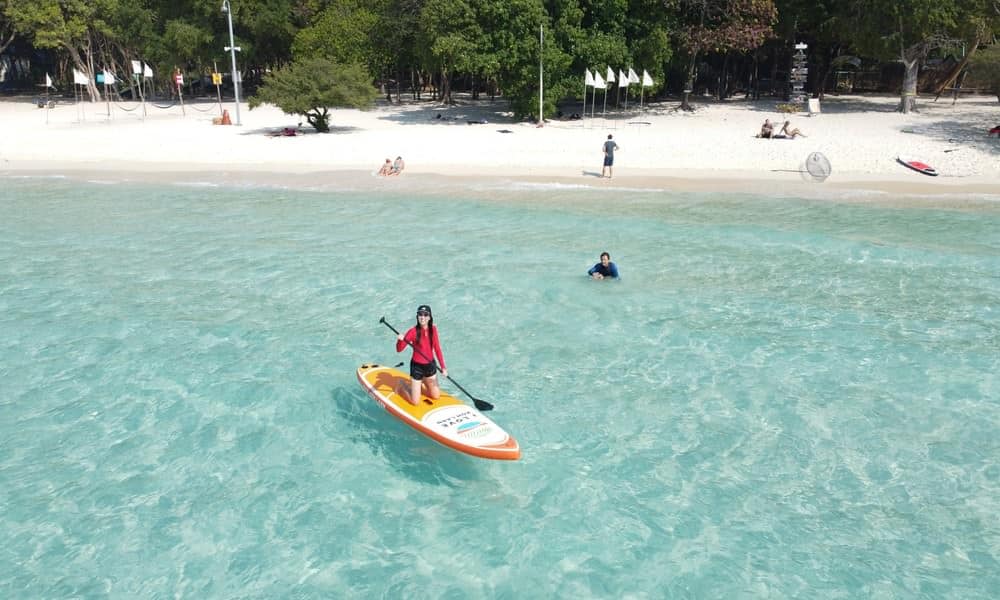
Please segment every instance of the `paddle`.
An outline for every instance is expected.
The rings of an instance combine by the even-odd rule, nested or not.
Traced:
[[[447,379],[457,387],[473,401],[476,408],[481,411],[487,411],[491,410],[495,407],[490,403],[475,397],[466,390],[457,382],[449,376],[446,375]],[[380,318],[379,322],[387,327],[399,336],[401,334],[392,325],[387,322],[384,317]],[[420,353],[424,358],[428,358],[433,362],[433,357],[427,357],[411,343],[407,341],[407,344],[411,346],[414,350],[416,352]]]

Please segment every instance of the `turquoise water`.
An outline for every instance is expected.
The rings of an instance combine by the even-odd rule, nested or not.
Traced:
[[[12,179],[0,184],[0,488],[0,596],[7,598],[991,598],[1000,585],[1000,204],[949,210],[785,198],[514,187],[422,194],[205,188]],[[360,389],[353,372],[364,361],[395,364],[394,337],[377,319],[408,327],[420,302],[433,306],[451,376],[470,392],[496,405],[491,417],[520,440],[525,456],[516,463],[481,461],[438,446],[381,411]],[[591,282],[582,275],[606,249],[624,273],[622,282]]]

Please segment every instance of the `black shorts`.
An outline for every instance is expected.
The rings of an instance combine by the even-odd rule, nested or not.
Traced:
[[[435,363],[419,363],[411,360],[410,367],[410,374],[413,379],[419,381],[423,379],[435,376],[438,370]]]
[[[613,156],[608,156],[606,155],[604,159],[603,166],[608,167],[613,165],[614,160]]]

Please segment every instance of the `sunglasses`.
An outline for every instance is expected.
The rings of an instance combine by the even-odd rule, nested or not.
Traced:
[[[419,312],[415,315],[418,317],[430,317],[431,315],[430,313],[426,312]]]

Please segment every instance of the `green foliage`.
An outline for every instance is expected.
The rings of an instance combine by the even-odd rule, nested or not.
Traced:
[[[994,44],[977,52],[970,61],[969,69],[971,78],[976,84],[984,87],[991,93],[1000,97],[1000,44]]]
[[[957,26],[958,4],[961,0],[895,0],[891,3],[880,0],[850,0],[841,6],[843,28],[840,34],[861,52],[878,59],[900,59],[904,53],[910,52],[915,59],[923,59],[929,50],[940,46],[946,39],[948,32]]]
[[[162,47],[167,57],[173,57],[176,66],[196,62],[198,58],[210,54],[216,40],[212,33],[207,27],[179,19],[175,19],[168,22],[161,38]]]
[[[366,108],[372,105],[377,93],[371,83],[372,79],[362,66],[355,64],[340,64],[325,58],[305,58],[294,62],[289,65],[266,74],[257,94],[248,99],[251,110],[265,103],[273,104],[289,114],[303,115],[318,132],[329,132],[329,108]]]
[[[342,64],[355,63],[375,67],[378,61],[374,60],[376,53],[372,40],[379,24],[379,16],[373,9],[377,6],[366,0],[333,0],[314,20],[312,24],[298,31],[292,44],[292,54],[296,57],[323,57]]]
[[[6,13],[14,24],[16,30],[32,39],[35,45],[40,48],[75,48],[84,42],[91,28],[99,30],[105,29],[101,16],[110,13],[114,7],[113,0],[7,0]]]

